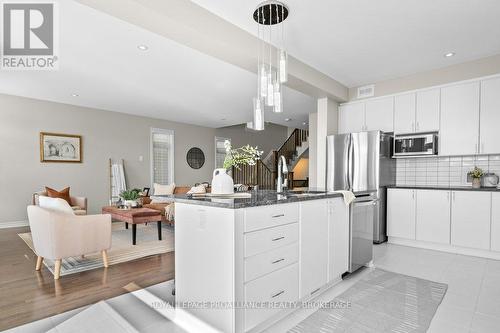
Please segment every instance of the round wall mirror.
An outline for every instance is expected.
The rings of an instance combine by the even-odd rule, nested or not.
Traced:
[[[199,169],[204,165],[205,161],[205,157],[203,152],[200,148],[194,147],[187,152],[187,154],[186,159],[189,166],[194,169]]]

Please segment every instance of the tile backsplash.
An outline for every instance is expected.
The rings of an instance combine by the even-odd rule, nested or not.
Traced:
[[[464,156],[442,157],[403,158],[398,158],[396,162],[396,185],[439,186],[467,186],[472,184],[467,181],[467,173],[476,166],[480,168],[485,172],[493,172],[500,176],[500,155],[483,155],[479,156]]]

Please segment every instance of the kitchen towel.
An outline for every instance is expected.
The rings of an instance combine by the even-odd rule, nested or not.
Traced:
[[[344,202],[346,206],[349,206],[355,199],[356,198],[352,191],[338,190],[333,192],[335,193],[339,193],[343,195]]]

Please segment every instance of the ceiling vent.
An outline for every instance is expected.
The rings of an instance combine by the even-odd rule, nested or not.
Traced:
[[[372,97],[374,96],[374,92],[375,86],[373,83],[372,85],[362,86],[364,87],[359,87],[357,90],[357,98],[363,98]]]

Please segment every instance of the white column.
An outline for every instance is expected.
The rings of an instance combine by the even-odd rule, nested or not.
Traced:
[[[338,103],[327,98],[322,98],[317,100],[317,112],[310,114],[309,119],[309,186],[314,188],[325,189],[326,177],[326,136],[338,133]]]

